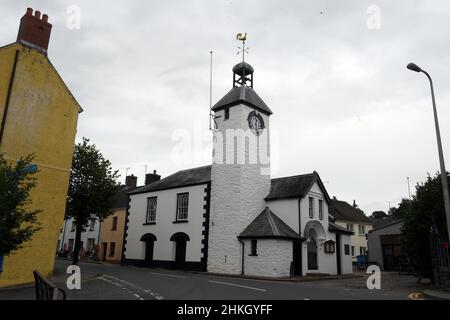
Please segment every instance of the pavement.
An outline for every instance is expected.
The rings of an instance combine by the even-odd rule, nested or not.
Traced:
[[[420,293],[430,288],[425,285],[418,285],[415,277],[393,273],[383,273],[381,280],[382,286],[381,290],[368,290],[366,286],[367,275],[357,273],[355,277],[348,277],[310,281],[276,281],[265,279],[255,279],[232,277],[217,275],[168,270],[139,268],[127,266],[104,264],[80,263],[82,275],[81,290],[68,290],[65,284],[68,276],[64,273],[71,261],[57,260],[55,267],[55,276],[49,279],[56,285],[66,291],[68,300],[197,300],[405,300],[412,299],[421,300],[427,298]],[[0,289],[0,300],[35,300],[34,286],[23,286],[9,289]]]

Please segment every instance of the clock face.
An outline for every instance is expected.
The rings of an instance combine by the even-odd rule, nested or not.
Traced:
[[[249,114],[248,119],[249,128],[257,135],[260,135],[264,129],[265,128],[264,121],[261,115],[254,111]]]

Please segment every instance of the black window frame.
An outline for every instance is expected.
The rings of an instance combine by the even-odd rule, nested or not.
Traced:
[[[346,244],[345,243],[344,248],[345,255],[350,255],[350,245]]]

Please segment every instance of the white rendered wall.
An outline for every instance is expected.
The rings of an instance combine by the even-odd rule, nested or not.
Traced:
[[[93,231],[90,231],[90,226],[85,228],[86,231],[81,233],[81,240],[83,243],[83,249],[86,250],[87,248],[87,239],[95,239],[95,245],[98,245],[99,236],[101,225],[100,221],[96,221]],[[61,249],[68,248],[69,239],[75,239],[76,235],[76,230],[72,232],[72,224],[75,219],[71,218],[66,221],[64,221],[63,226],[63,232],[59,235],[61,240],[64,234],[64,241],[60,245]],[[64,222],[65,224],[65,233],[64,230]]]
[[[345,245],[351,246],[351,236],[342,234],[341,237],[341,270],[342,274],[349,274],[353,273],[353,265],[352,261],[351,250],[349,255],[345,255]]]
[[[226,143],[226,129],[241,129],[248,130],[248,114],[254,110],[244,105],[230,107],[230,120],[224,120],[224,111],[217,112],[216,116],[222,116],[216,120],[221,134],[215,134],[214,150],[216,157],[212,167],[211,188],[211,212],[209,246],[208,263],[208,272],[235,274],[241,274],[241,245],[237,237],[265,208],[265,197],[269,194],[270,190],[270,164],[262,163],[258,160],[256,164],[226,164],[227,160],[231,162],[229,157],[221,157],[228,153],[236,155],[236,150],[222,148]],[[261,114],[264,119],[267,137],[269,135],[269,117]],[[247,160],[249,155],[247,149],[245,153]],[[264,167],[266,169],[265,174],[261,174]],[[257,155],[260,151],[252,149]],[[228,142],[235,142],[228,139]]]
[[[145,260],[145,244],[140,239],[144,234],[151,233],[157,237],[157,241],[154,244],[154,255],[152,259],[162,261],[175,261],[175,242],[169,240],[175,233],[182,232],[188,235],[191,240],[187,242],[186,255],[186,262],[200,262],[202,255],[201,251],[202,247],[202,232],[205,228],[202,225],[204,221],[203,216],[205,212],[204,207],[205,203],[204,199],[206,195],[205,191],[207,184],[195,186],[152,192],[143,194],[131,195],[130,207],[129,211],[126,249],[125,254],[125,259],[141,260]],[[177,193],[189,193],[188,223],[174,223],[176,216]],[[147,201],[148,197],[157,197],[156,225],[146,225]]]
[[[284,240],[260,239],[257,243],[257,252],[258,256],[250,256],[251,250],[251,240],[245,240],[245,251],[244,255],[245,263],[244,262],[245,275],[269,277],[290,277],[290,266],[293,255],[292,241]]]

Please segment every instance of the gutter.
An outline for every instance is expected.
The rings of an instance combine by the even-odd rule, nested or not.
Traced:
[[[13,67],[11,74],[10,79],[5,106],[1,124],[0,133],[0,146],[1,146],[3,138],[6,122],[12,92],[18,61],[20,51],[16,49]]]
[[[238,239],[239,241],[242,245],[242,256],[241,271],[241,275],[244,276],[245,272],[244,273],[245,268],[244,270],[245,262],[245,243],[240,239]]]

